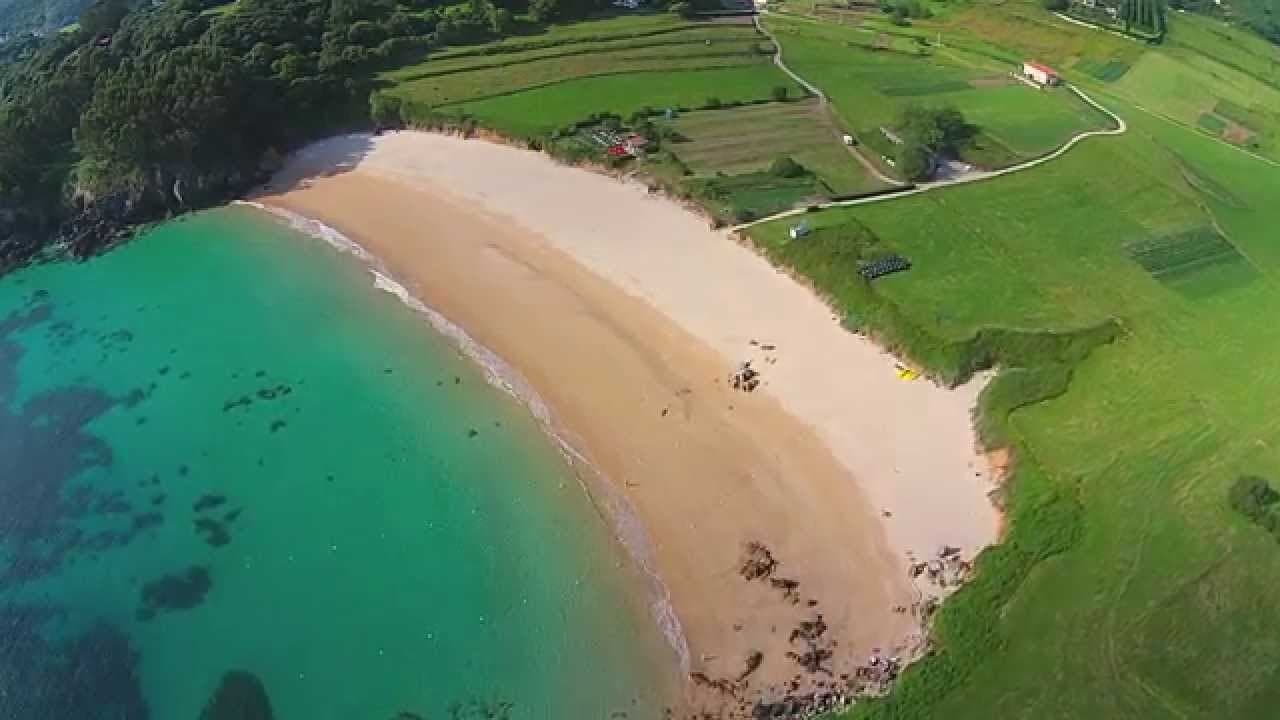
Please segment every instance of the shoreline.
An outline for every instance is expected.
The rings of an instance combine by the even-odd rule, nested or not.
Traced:
[[[817,297],[684,209],[629,183],[561,165],[529,151],[440,135],[399,133],[378,138],[346,136],[312,145],[292,158],[282,176],[253,200],[330,226],[367,250],[363,260],[420,302],[514,369],[547,412],[521,397],[563,446],[601,474],[600,486],[646,536],[653,563],[634,559],[670,592],[673,621],[683,628],[687,707],[748,710],[753,702],[836,691],[836,681],[861,677],[868,653],[909,656],[922,645],[919,589],[906,577],[909,562],[931,558],[935,536],[966,560],[995,538],[995,510],[988,505],[987,517],[956,516],[987,492],[968,414],[978,387],[947,392],[922,382],[905,384],[891,374],[892,357],[840,328]],[[931,462],[895,442],[883,414],[906,418],[946,452]],[[762,370],[763,385],[750,395],[729,389],[726,375],[744,358]],[[901,511],[902,504],[920,500],[922,486],[937,494],[946,513]],[[810,349],[853,368],[817,378]],[[823,387],[877,368],[887,371],[865,388]],[[833,395],[868,405],[860,411],[830,404]],[[945,489],[930,474],[940,468],[954,479]],[[620,532],[616,506],[604,509],[616,532]]]
[[[278,206],[250,200],[238,200],[231,203],[266,213],[302,234],[321,240],[334,249],[359,260],[372,275],[374,287],[396,297],[402,304],[425,317],[432,330],[445,338],[464,356],[482,370],[489,385],[511,397],[535,418],[545,434],[552,440],[592,505],[649,583],[653,602],[649,604],[650,619],[657,625],[667,644],[677,655],[682,674],[686,674],[690,665],[689,650],[677,616],[671,605],[669,591],[652,565],[650,545],[638,518],[622,496],[612,490],[602,473],[560,433],[546,404],[519,371],[487,347],[476,341],[462,328],[414,296],[374,254],[342,232],[319,221]],[[601,495],[607,498],[608,504],[602,505]]]

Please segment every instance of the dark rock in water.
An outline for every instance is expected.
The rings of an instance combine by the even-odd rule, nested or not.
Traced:
[[[140,720],[151,718],[143,695],[138,673],[139,656],[124,633],[114,625],[99,621],[82,632],[69,637],[63,632],[51,632],[63,611],[53,607],[4,604],[0,606],[0,624],[5,640],[0,643],[0,667],[3,673],[3,691],[0,695],[0,717],[38,720],[106,718],[126,718]]]
[[[223,522],[228,524],[234,522],[240,516],[243,511],[243,508],[236,508],[226,512],[222,517]]]
[[[193,511],[198,512],[202,512],[219,507],[227,502],[227,497],[217,494],[205,494],[196,500],[193,506]]]
[[[287,421],[283,420],[275,420],[270,424],[269,429],[272,434],[287,426]]]
[[[168,496],[164,493],[159,493],[151,498],[151,506],[158,506],[162,505],[165,501]]]
[[[245,671],[236,670],[225,673],[219,686],[207,703],[199,716],[200,720],[275,720],[270,701],[263,684],[255,675]]]
[[[148,397],[148,393],[141,388],[134,388],[127,393],[121,400],[124,406],[128,408],[135,407]]]
[[[139,514],[134,516],[132,522],[132,531],[136,533],[140,531],[158,526],[163,523],[163,515],[158,512],[148,512]]]
[[[152,619],[161,612],[184,610],[196,607],[202,603],[212,586],[212,580],[207,568],[203,566],[193,566],[180,574],[170,574],[144,584],[141,593],[142,604],[137,613],[138,619],[144,621]]]
[[[194,521],[195,530],[199,534],[203,534],[206,543],[213,547],[222,547],[228,544],[231,539],[230,535],[224,524],[215,519],[206,517],[200,517]]]
[[[225,401],[223,407],[223,413],[239,407],[247,407],[252,405],[252,399],[247,396],[242,396],[234,400]]]
[[[271,400],[289,394],[292,389],[288,386],[283,384],[279,384],[273,387],[261,388],[255,392],[258,398],[264,400]]]
[[[479,431],[475,428],[471,428],[468,432],[468,438],[474,438],[479,435]]]
[[[426,720],[420,715],[406,711],[402,711],[397,713],[392,720]]]
[[[178,467],[178,474],[184,477],[189,474],[189,466],[183,464]]]
[[[121,491],[115,491],[107,495],[102,497],[94,504],[94,512],[101,514],[123,514],[132,511],[132,506],[125,500]]]

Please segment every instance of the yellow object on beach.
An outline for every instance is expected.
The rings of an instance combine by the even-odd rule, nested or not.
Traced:
[[[907,381],[911,381],[916,379],[921,375],[916,371],[900,364],[896,365],[897,377],[902,380]]]

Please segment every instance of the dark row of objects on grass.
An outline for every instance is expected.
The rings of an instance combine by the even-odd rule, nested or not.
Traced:
[[[911,262],[901,255],[894,254],[883,258],[861,264],[858,271],[865,279],[870,280],[897,272],[908,270],[911,266]]]

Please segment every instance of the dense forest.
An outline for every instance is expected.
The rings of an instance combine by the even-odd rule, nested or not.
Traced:
[[[0,36],[52,32],[73,22],[81,11],[89,4],[89,0],[0,0]]]
[[[91,252],[133,223],[225,200],[266,176],[289,149],[320,134],[367,123],[369,95],[377,68],[420,56],[438,44],[471,42],[532,29],[528,23],[574,18],[595,11],[601,0],[473,0],[440,8],[435,0],[413,0],[410,6],[390,0],[240,0],[233,12],[207,13],[209,0],[175,0],[130,11],[125,0],[98,0],[81,14],[77,31],[53,35],[21,52],[19,61],[0,67],[0,269],[28,259],[52,242],[78,255]]]

